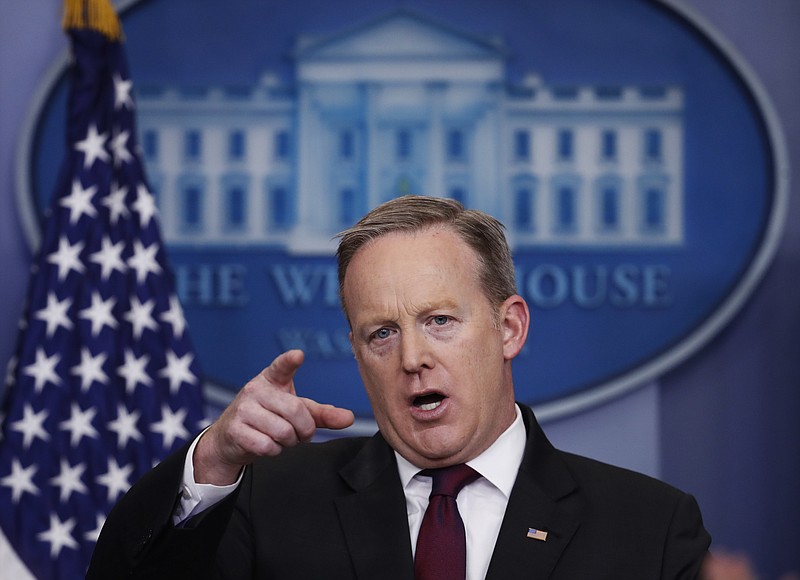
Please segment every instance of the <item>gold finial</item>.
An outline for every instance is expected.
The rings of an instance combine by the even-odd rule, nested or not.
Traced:
[[[122,39],[122,31],[119,19],[114,8],[109,0],[64,0],[64,16],[62,25],[65,30],[72,29],[91,29],[101,33],[111,40],[117,41]]]

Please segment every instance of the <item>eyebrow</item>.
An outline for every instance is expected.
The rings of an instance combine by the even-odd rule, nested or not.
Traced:
[[[449,300],[437,301],[435,302],[431,301],[415,304],[413,310],[414,317],[416,317],[440,310],[455,310],[458,306],[455,301],[448,299]],[[367,319],[359,326],[382,326],[388,323],[397,323],[399,317],[395,316],[382,316],[379,314],[375,316]]]

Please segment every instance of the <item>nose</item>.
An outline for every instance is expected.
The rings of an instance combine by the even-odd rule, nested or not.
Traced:
[[[424,336],[412,331],[403,333],[401,340],[401,362],[403,370],[407,373],[412,374],[417,373],[424,369],[431,369],[434,365],[434,360],[430,346]]]

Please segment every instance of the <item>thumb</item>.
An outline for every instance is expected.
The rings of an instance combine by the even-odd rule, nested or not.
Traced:
[[[311,399],[305,398],[300,398],[315,421],[316,427],[320,428],[335,429],[343,429],[350,426],[354,423],[354,414],[351,410],[338,407],[328,404],[321,404]]]

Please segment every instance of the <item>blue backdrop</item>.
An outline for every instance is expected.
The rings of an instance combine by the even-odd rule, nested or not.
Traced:
[[[800,279],[799,186],[792,182],[788,226],[769,272],[735,320],[702,351],[665,376],[625,397],[588,412],[546,426],[558,445],[648,472],[697,495],[716,546],[750,553],[764,578],[775,578],[787,570],[800,570],[800,502],[797,491],[800,487],[800,376],[800,307],[796,287]],[[7,0],[0,7],[0,269],[4,273],[0,296],[0,365],[10,357],[26,289],[29,252],[18,217],[15,180],[17,144],[31,100],[66,43],[58,25],[60,2],[32,3],[25,0]],[[788,145],[790,159],[800,159],[800,117],[795,108],[800,99],[800,75],[796,64],[800,51],[800,6],[793,0],[767,0],[758,4],[743,0],[694,0],[688,4],[718,30],[753,69],[775,105]],[[149,43],[160,31],[148,31],[149,38],[131,37],[128,41]],[[586,61],[587,69],[603,64]]]

